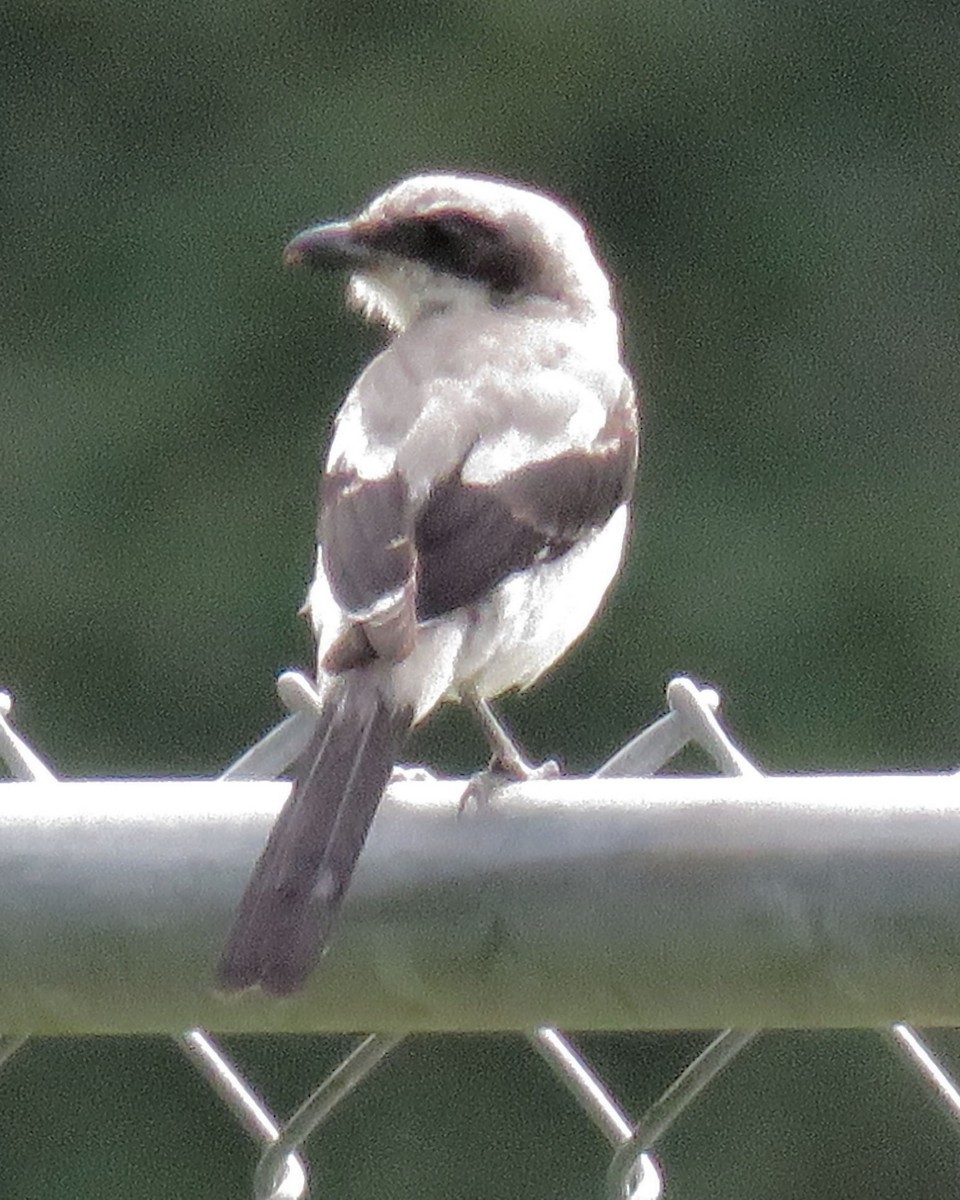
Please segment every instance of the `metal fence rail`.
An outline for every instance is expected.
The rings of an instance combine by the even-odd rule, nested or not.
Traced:
[[[724,1067],[767,1026],[890,1026],[887,1036],[914,1067],[960,1130],[960,1096],[950,1075],[904,1018],[916,1023],[960,1024],[960,809],[955,776],[764,777],[736,747],[716,721],[717,696],[678,679],[668,689],[669,712],[590,778],[544,781],[505,788],[492,805],[459,811],[464,782],[409,778],[392,786],[362,860],[335,950],[301,996],[281,1002],[217,997],[207,982],[232,908],[287,786],[255,779],[283,771],[311,722],[309,686],[288,678],[283,687],[295,714],[216,781],[61,783],[8,723],[9,701],[0,701],[0,753],[21,781],[0,785],[0,1029],[0,1067],[19,1050],[29,1033],[168,1031],[264,1151],[253,1183],[256,1200],[292,1199],[306,1194],[303,1141],[408,1033],[420,1030],[521,1029],[615,1149],[607,1184],[608,1196],[654,1200],[663,1183],[650,1149]],[[200,1025],[252,1032],[376,1028],[282,1125]],[[597,1029],[725,1028],[640,1119],[632,1120],[558,1025]],[[697,779],[648,777],[691,739],[709,751],[722,775]]]
[[[523,1030],[545,1023],[591,1029],[876,1026],[901,1017],[927,1024],[960,1025],[960,805],[951,807],[958,785],[949,777],[565,780],[510,787],[488,811],[457,813],[463,782],[400,783],[382,806],[332,951],[301,995],[279,1004],[250,995],[222,999],[212,990],[211,975],[238,894],[286,789],[284,784],[142,783],[7,784],[0,787],[0,1029],[33,1033],[173,1032],[198,1022],[225,1031],[317,1032],[359,1028],[390,1030]]]

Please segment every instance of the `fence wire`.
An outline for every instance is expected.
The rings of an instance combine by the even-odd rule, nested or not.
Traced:
[[[655,1151],[658,1143],[731,1062],[753,1044],[762,1031],[726,1029],[714,1037],[638,1119],[630,1115],[609,1084],[565,1033],[545,1025],[526,1035],[531,1050],[542,1058],[612,1149],[605,1182],[596,1191],[611,1200],[655,1200],[664,1195],[664,1176]],[[405,1039],[404,1034],[372,1034],[360,1040],[284,1122],[278,1119],[241,1069],[206,1030],[195,1028],[178,1035],[174,1041],[240,1126],[262,1149],[251,1184],[254,1200],[301,1200],[309,1194],[308,1170],[303,1151],[307,1141]],[[597,772],[597,778],[646,777],[653,775],[690,742],[702,747],[722,775],[761,778],[763,773],[737,747],[718,721],[719,696],[682,678],[672,681],[667,690],[668,713],[629,743]],[[310,733],[316,706],[308,682],[290,674],[281,680],[281,695],[293,714],[223,773],[222,780],[274,778],[294,759]],[[898,1057],[906,1061],[945,1113],[955,1134],[960,1135],[960,1089],[949,1071],[917,1030],[900,1021],[881,1033]],[[9,697],[0,692],[0,754],[17,780],[51,783],[56,776],[11,725]],[[0,1036],[0,1070],[4,1069],[28,1041],[27,1035]]]

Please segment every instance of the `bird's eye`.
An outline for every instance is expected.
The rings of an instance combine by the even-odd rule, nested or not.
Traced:
[[[465,265],[475,256],[477,247],[495,241],[497,236],[496,231],[474,218],[455,213],[441,215],[422,222],[426,253],[438,262],[447,261],[452,268]]]
[[[535,265],[531,254],[517,247],[506,230],[472,214],[459,211],[446,211],[426,216],[391,222],[366,237],[370,248],[403,258],[424,263],[436,271],[481,283],[496,294],[506,297],[526,289],[533,281]]]
[[[508,295],[523,289],[529,283],[534,268],[529,256],[518,249],[507,232],[498,226],[473,215],[460,212],[444,212],[414,222],[420,227],[414,240],[420,243],[416,256],[437,270],[484,284],[497,294]]]

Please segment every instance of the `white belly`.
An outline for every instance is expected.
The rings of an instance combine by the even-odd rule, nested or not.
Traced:
[[[427,623],[420,628],[417,646],[407,660],[392,667],[394,693],[404,702],[413,705],[420,720],[442,699],[457,699],[469,689],[488,699],[512,689],[528,687],[582,635],[601,605],[620,567],[628,528],[629,510],[625,504],[615,512],[606,525],[556,560],[547,561],[508,577],[479,604]]]
[[[526,688],[563,655],[584,632],[599,609],[620,567],[628,528],[629,511],[625,504],[613,514],[607,524],[562,556],[506,578],[478,608],[479,618],[467,631],[457,663],[457,677],[487,699],[515,687]]]

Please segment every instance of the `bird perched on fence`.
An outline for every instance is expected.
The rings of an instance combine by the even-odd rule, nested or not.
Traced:
[[[229,991],[258,983],[267,992],[284,994],[300,986],[326,941],[405,734],[443,700],[463,701],[479,709],[503,767],[522,773],[522,764],[498,733],[486,701],[511,689],[529,687],[586,630],[618,573],[626,542],[639,443],[634,389],[622,360],[620,324],[609,282],[582,224],[560,203],[537,191],[495,179],[432,173],[404,179],[350,220],[309,227],[286,246],[285,263],[306,268],[344,267],[350,272],[348,299],[368,319],[386,324],[393,339],[359,376],[337,417],[321,488],[316,569],[307,604],[317,643],[318,728],[295,770],[292,790],[243,896],[219,970],[219,983]]]

